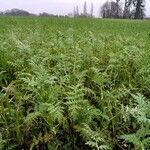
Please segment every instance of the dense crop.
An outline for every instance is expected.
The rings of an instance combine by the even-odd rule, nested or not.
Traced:
[[[75,19],[23,18],[2,17],[0,20],[0,149],[5,150],[27,149],[52,150],[58,149],[67,150],[78,150],[95,149],[99,150],[116,149],[129,150],[133,149],[138,150],[150,149],[150,29],[150,21],[105,20],[91,19]]]

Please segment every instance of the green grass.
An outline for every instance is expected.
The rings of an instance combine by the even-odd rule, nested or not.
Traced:
[[[110,149],[132,150],[143,150],[150,149],[150,51],[150,21],[145,21],[88,19],[50,18],[26,17],[0,17],[0,149],[5,150],[14,150],[18,149],[31,150],[74,150],[88,150],[93,149],[102,150]]]

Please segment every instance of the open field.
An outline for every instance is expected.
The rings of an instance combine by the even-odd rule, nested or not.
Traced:
[[[0,17],[0,149],[5,150],[103,150],[146,150],[150,149],[150,21],[109,20],[95,19],[84,19],[48,18],[30,17],[26,18],[22,17]]]

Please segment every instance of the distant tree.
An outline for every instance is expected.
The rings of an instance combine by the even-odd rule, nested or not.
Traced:
[[[43,12],[38,15],[41,17],[47,17],[51,15],[45,12]]]
[[[75,8],[74,6],[74,13],[73,11],[74,17],[78,17],[79,15],[79,10],[77,5]]]
[[[28,12],[27,11],[14,8],[15,9],[7,10],[4,14],[4,15],[13,16],[28,16],[32,15]]]
[[[0,15],[3,15],[3,13],[4,12],[0,11]]]
[[[64,18],[68,18],[70,16],[66,15],[53,15],[53,17]]]
[[[132,2],[132,0],[125,0],[125,2],[123,14],[123,18],[130,18],[131,14],[130,10]]]
[[[103,6],[101,8],[100,13],[103,18],[121,18],[122,16],[122,9],[120,5],[118,4],[120,3],[112,2],[114,1],[108,2],[109,1],[105,2]]]
[[[137,19],[143,19],[145,15],[144,10],[145,12],[145,0],[133,0],[133,3],[135,7],[135,14],[134,18]]]
[[[79,16],[79,9],[77,5],[76,8],[76,16]]]
[[[92,2],[91,4],[91,13],[90,11],[91,17],[93,17],[94,7]]]
[[[30,13],[30,16],[34,16],[34,17],[39,15],[32,13]]]
[[[43,12],[41,13],[37,16],[42,17],[62,17],[57,15],[46,13],[48,12]],[[63,17],[64,17],[64,16],[63,15]]]
[[[74,17],[76,17],[76,10],[75,6],[73,11]]]
[[[67,16],[71,18],[75,17],[74,16],[74,13],[68,13],[68,15]]]
[[[78,5],[75,7],[74,8],[73,13],[69,13],[69,17],[81,17],[79,18],[91,17],[91,14],[89,13],[87,13],[87,5],[85,1],[84,5],[83,9],[84,7],[83,12],[84,13],[79,13],[79,10]],[[91,6],[91,11],[93,17],[93,6]]]
[[[87,4],[85,0],[83,10],[83,15],[86,16],[87,16]]]
[[[123,17],[126,18],[141,19],[143,19],[145,15],[145,0],[125,0],[124,14]]]
[[[116,4],[117,8],[116,17],[119,18],[119,4],[120,0],[116,0]]]

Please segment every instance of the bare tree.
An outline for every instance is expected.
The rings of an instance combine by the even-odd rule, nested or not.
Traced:
[[[79,16],[79,9],[77,5],[76,8],[76,16]]]
[[[74,6],[74,9],[73,14],[75,18],[76,16],[76,8]]]
[[[103,3],[105,4],[101,7],[100,13],[103,18],[121,18],[122,16],[122,9],[120,5],[119,6],[119,2],[117,5],[117,3],[112,1],[110,2],[106,1],[108,2]]]
[[[91,17],[93,17],[94,7],[92,2],[91,4],[91,13],[90,11]]]
[[[83,10],[83,15],[86,16],[87,16],[87,4],[85,0]]]

